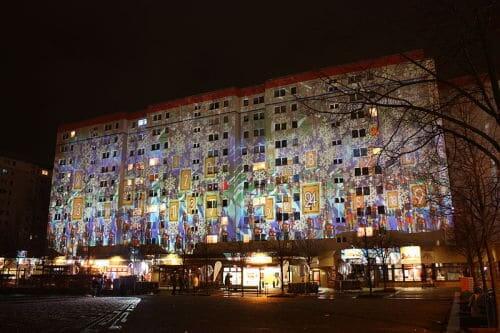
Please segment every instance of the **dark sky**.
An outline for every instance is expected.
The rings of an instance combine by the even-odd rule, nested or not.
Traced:
[[[301,1],[296,4],[292,1],[233,1],[225,3],[218,1],[100,1],[14,1],[2,11],[3,87],[2,120],[0,134],[0,153],[50,166],[53,158],[56,130],[60,123],[76,121],[107,113],[138,111],[149,104],[231,86],[246,86],[260,83],[269,78],[328,65],[333,65],[407,50],[422,45],[417,36],[423,25],[420,20],[424,11],[404,1]]]

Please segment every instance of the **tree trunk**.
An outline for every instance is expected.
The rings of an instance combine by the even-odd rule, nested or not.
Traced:
[[[387,265],[384,263],[382,266],[383,282],[384,290],[388,289],[387,288]]]
[[[281,280],[281,293],[284,294],[284,271],[283,273],[284,259],[282,258],[280,258],[280,264]]]
[[[241,294],[243,298],[244,296],[244,290],[243,281],[244,273],[243,275],[244,262],[243,258],[240,253],[240,269],[241,281],[240,279],[241,285]]]
[[[484,264],[482,254],[480,250],[478,249],[477,248],[477,253],[479,269],[480,274],[482,282],[482,286],[483,290],[487,290],[487,285],[486,276],[484,270]]]
[[[496,281],[495,282],[496,276],[496,270],[494,264],[494,259],[491,252],[489,245],[485,241],[485,248],[487,256],[489,271],[491,282],[491,288],[493,292],[493,299],[494,315],[493,322],[496,328],[497,324],[498,326],[498,319],[497,321],[498,316],[497,301]]]

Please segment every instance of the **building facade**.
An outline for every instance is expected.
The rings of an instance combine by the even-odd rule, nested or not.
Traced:
[[[149,106],[145,111],[112,115],[59,127],[50,201],[49,245],[67,254],[75,254],[79,246],[126,244],[158,244],[169,250],[192,249],[197,242],[245,241],[274,239],[327,238],[368,225],[404,232],[422,232],[441,229],[448,221],[429,197],[436,190],[418,178],[415,171],[427,147],[391,160],[383,155],[384,147],[395,140],[390,112],[362,102],[355,93],[344,94],[343,86],[359,87],[360,94],[383,88],[378,78],[389,74],[403,80],[410,80],[422,74],[416,66],[399,55],[268,80],[262,85],[246,88],[232,88]],[[424,105],[437,97],[437,87],[430,83],[418,91],[407,91],[405,97]],[[426,66],[433,66],[433,62],[417,51],[408,55]],[[431,142],[429,149],[444,149],[442,142]]]
[[[5,157],[0,157],[0,255],[7,256],[15,256],[17,251],[28,251],[29,255],[37,256],[42,254],[46,246],[47,230],[47,219],[51,185],[51,175],[50,171],[33,164]]]

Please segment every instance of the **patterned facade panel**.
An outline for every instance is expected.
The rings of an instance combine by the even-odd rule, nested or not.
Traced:
[[[431,194],[427,185],[416,178],[417,161],[425,154],[408,154],[386,167],[380,160],[380,148],[389,140],[392,124],[386,110],[370,111],[366,105],[353,117],[348,105],[340,107],[347,116],[343,117],[325,112],[342,99],[334,94],[325,98],[325,88],[321,80],[313,80],[303,84],[294,84],[299,93],[292,97],[289,87],[285,87],[285,97],[274,97],[275,87],[247,96],[227,96],[223,98],[154,111],[142,118],[121,120],[117,124],[103,124],[77,129],[75,137],[59,143],[57,147],[72,146],[69,150],[57,154],[54,165],[49,230],[50,245],[68,253],[74,253],[77,246],[152,243],[159,244],[169,250],[184,248],[191,249],[210,234],[224,240],[286,238],[324,238],[368,224],[406,232],[418,232],[441,228],[447,221],[427,197]],[[321,96],[313,103],[318,113],[310,112],[311,93]],[[80,215],[75,214],[75,202],[82,207]],[[417,93],[416,98],[422,99],[423,94]]]

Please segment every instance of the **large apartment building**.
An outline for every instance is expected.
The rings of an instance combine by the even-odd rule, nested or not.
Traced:
[[[389,74],[402,80],[411,80],[422,73],[407,57],[427,66],[434,66],[420,51],[403,56],[391,56],[268,80],[264,84],[247,88],[232,88],[153,105],[137,113],[121,113],[61,126],[58,131],[50,207],[49,245],[64,253],[75,254],[79,246],[127,244],[157,244],[169,250],[190,249],[198,242],[242,241],[276,239],[327,238],[368,225],[406,232],[422,232],[439,229],[448,222],[428,197],[433,194],[428,184],[418,178],[417,169],[426,147],[387,162],[383,152],[389,141],[395,141],[390,111],[364,104],[356,93],[346,94],[342,87],[359,87],[360,95],[381,87],[380,77]],[[437,98],[437,87],[430,83],[419,90],[404,92],[415,103],[428,103]],[[441,142],[431,142],[431,149],[444,149]]]

